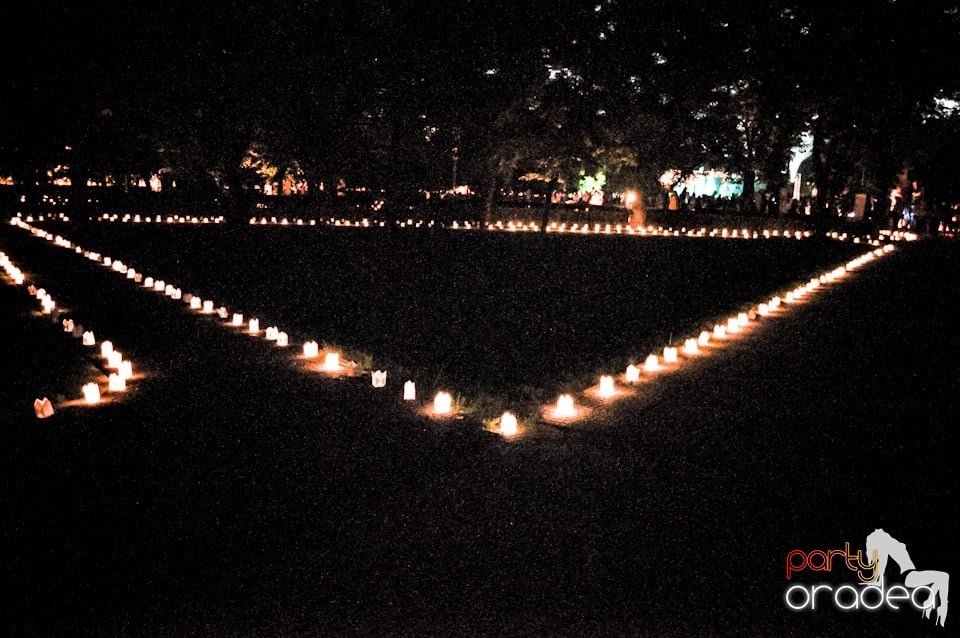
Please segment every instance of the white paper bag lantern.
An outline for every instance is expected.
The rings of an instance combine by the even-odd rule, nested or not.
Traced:
[[[189,304],[191,309],[196,310],[201,309],[203,301],[198,297],[191,297]]]
[[[212,314],[214,311],[213,305],[213,301],[207,300],[208,301],[203,301],[202,306],[202,312],[206,314]]]
[[[145,288],[150,288],[153,286],[154,280],[152,277],[148,276],[143,280],[143,284]]]
[[[404,401],[412,401],[416,400],[416,394],[415,383],[411,380],[409,380],[404,383],[403,398]]]
[[[108,390],[111,392],[121,392],[126,390],[126,381],[123,376],[117,373],[110,373],[108,380]]]
[[[697,342],[699,347],[703,347],[708,345],[710,341],[711,336],[709,331],[702,331],[698,337]]]
[[[95,337],[93,331],[85,331],[82,336],[82,345],[87,346],[91,346],[95,345]]]
[[[616,391],[613,377],[609,375],[604,375],[600,377],[598,395],[602,398],[609,398],[615,395]]]
[[[111,341],[108,340],[101,343],[101,355],[105,358],[110,356],[113,351],[113,345]]]
[[[646,359],[644,365],[644,370],[651,372],[656,371],[660,368],[658,356],[654,354],[650,354]]]
[[[166,284],[163,280],[158,280],[154,282],[154,286],[153,287],[155,291],[164,291]]]
[[[281,331],[277,333],[276,342],[279,347],[287,347],[289,339],[288,334],[285,332]]]
[[[339,353],[335,352],[329,352],[325,354],[323,366],[323,370],[330,372],[336,372],[340,370],[340,360]]]
[[[436,395],[433,404],[433,410],[434,414],[442,415],[451,413],[452,407],[452,398],[449,393],[440,391]]]
[[[248,327],[248,332],[252,334],[258,334],[260,330],[259,320],[255,318],[249,320]]]
[[[232,322],[231,322],[233,326],[242,326],[244,322],[243,315],[238,313],[234,313],[232,317]]]
[[[382,388],[386,386],[387,371],[377,370],[371,372],[371,380],[373,388]]]
[[[95,383],[91,382],[84,385],[82,389],[84,400],[86,403],[91,405],[99,403],[101,399],[99,386]]]
[[[304,357],[310,359],[318,357],[319,351],[319,347],[317,341],[308,341],[303,344],[303,353]]]
[[[266,327],[265,334],[265,338],[268,340],[276,340],[278,335],[278,328],[274,326]]]
[[[69,332],[67,333],[73,332],[74,328],[74,321],[71,319],[67,319],[62,322],[64,332]]]
[[[120,366],[123,360],[122,355],[119,351],[113,350],[107,357],[108,361],[107,364],[109,368],[119,369]]]
[[[42,399],[35,399],[34,404],[35,414],[37,418],[42,419],[50,417],[54,414],[54,409],[49,399],[45,397]]]
[[[133,378],[132,364],[129,360],[125,360],[121,362],[118,370],[118,374],[125,380]]]
[[[226,308],[221,306],[218,310],[217,313],[219,318],[223,320],[226,320],[228,316],[228,312]]]
[[[557,403],[554,409],[554,416],[558,418],[573,418],[577,416],[577,412],[573,398],[570,394],[564,394],[558,397]]]
[[[640,377],[640,369],[632,364],[629,364],[626,369],[625,378],[628,383],[635,383],[639,381]]]
[[[692,355],[696,355],[699,353],[699,349],[697,339],[691,338],[687,338],[684,343],[684,354],[692,356]]]
[[[676,347],[671,347],[669,346],[664,348],[663,354],[663,358],[665,363],[677,363],[678,359],[678,351]]]
[[[507,438],[510,438],[517,435],[518,429],[517,417],[508,411],[501,415],[499,425],[499,431],[501,435]]]

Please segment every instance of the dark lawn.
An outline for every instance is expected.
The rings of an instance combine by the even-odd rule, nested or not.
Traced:
[[[419,381],[469,394],[487,393],[515,397],[523,386],[544,398],[594,382],[599,374],[617,372],[677,339],[694,334],[727,315],[865,251],[867,247],[832,241],[776,239],[752,241],[679,238],[599,237],[435,231],[396,231],[302,228],[93,224],[63,229],[64,235],[88,249],[103,253],[200,296],[260,318],[262,327],[274,324],[296,337],[339,344],[374,356],[374,364],[403,371]]]
[[[25,290],[1,286],[4,372],[0,452],[4,580],[11,591],[0,610],[10,636],[781,636],[952,636],[953,614],[943,632],[913,613],[790,613],[782,604],[784,556],[792,549],[835,548],[882,526],[906,543],[918,567],[957,573],[956,427],[960,397],[958,310],[960,253],[955,245],[906,246],[712,358],[710,363],[666,383],[656,404],[622,403],[601,426],[568,427],[508,444],[469,421],[439,425],[398,408],[397,396],[373,392],[366,384],[331,380],[299,372],[277,351],[134,287],[102,267],[13,229],[2,229],[0,245],[83,321],[117,342],[148,375],[120,403],[95,409],[64,409],[48,421],[35,421],[29,404],[40,386],[51,393],[80,369],[74,344],[46,320],[34,317]],[[730,256],[725,267],[744,288],[775,277]],[[695,260],[699,243],[661,240],[643,255],[684,247]],[[207,257],[194,249],[180,252],[183,277]],[[657,317],[657,304],[619,301],[617,306]],[[731,242],[716,251],[782,250]],[[686,274],[674,286],[715,290]],[[603,245],[622,246],[625,254],[644,244],[626,240]],[[237,288],[237,294],[268,287],[259,280]],[[136,262],[161,258],[135,246]],[[614,267],[605,249],[594,259]]]

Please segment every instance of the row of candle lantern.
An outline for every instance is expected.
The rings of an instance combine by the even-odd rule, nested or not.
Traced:
[[[105,341],[101,346],[101,355],[106,361],[107,367],[115,371],[108,374],[107,391],[112,392],[124,392],[127,388],[127,381],[133,378],[133,370],[131,361],[123,359],[122,354],[114,349],[111,341]],[[81,329],[72,318],[66,317],[60,322],[64,332],[80,338],[83,346],[96,346],[94,332]],[[47,315],[53,314],[57,306],[51,295],[44,289],[30,285],[27,292],[39,302],[42,314]],[[19,286],[25,284],[25,275],[4,253],[0,252],[0,266],[15,284]],[[101,402],[101,388],[97,382],[88,382],[81,387],[84,402],[90,406]],[[44,418],[51,416],[54,410],[52,403],[46,398],[35,400],[34,407],[38,418]]]
[[[88,218],[100,222],[170,224],[222,224],[226,221],[224,216],[204,216],[174,215],[151,215],[129,214],[120,215],[115,213],[111,214],[105,213],[93,218]]]
[[[245,319],[243,314],[238,312],[230,313],[223,305],[215,309],[213,300],[204,300],[192,294],[183,294],[181,289],[160,279],[144,275],[120,261],[93,251],[87,251],[60,236],[35,228],[17,220],[15,224],[38,237],[52,242],[58,246],[70,249],[123,275],[149,290],[161,292],[173,299],[184,299],[191,309],[206,314],[216,314],[225,321],[229,318],[228,325],[245,328],[245,332],[256,337],[262,333],[266,340],[275,342],[278,347],[289,347],[289,334],[275,326],[270,326],[262,331],[259,318]],[[318,370],[334,375],[341,375],[348,367],[340,358],[340,352],[326,351]],[[439,416],[453,413],[452,402],[448,393],[439,392],[435,398],[431,412]],[[320,358],[320,347],[316,341],[306,341],[303,345],[303,358],[309,360]],[[385,388],[387,379],[387,370],[372,370],[370,374],[372,387]],[[406,402],[412,402],[417,400],[416,386],[413,380],[404,382],[402,398]],[[104,357],[109,357],[105,350]]]
[[[806,284],[759,304],[748,312],[741,312],[713,326],[712,331],[703,331],[697,336],[684,339],[682,346],[667,345],[660,354],[649,354],[640,366],[629,364],[623,376],[627,384],[640,383],[642,373],[654,375],[679,362],[681,354],[688,359],[700,355],[703,348],[717,344],[739,333],[752,321],[769,315],[779,310],[783,304],[797,302],[826,283],[832,282],[865,263],[892,250],[892,244],[886,244],[818,277],[813,278]],[[566,421],[577,419],[584,411],[582,407],[578,407],[571,394],[562,394],[555,404],[544,409],[548,419]],[[429,413],[435,416],[447,416],[455,413],[451,394],[441,391],[434,398]],[[594,395],[602,400],[609,400],[621,394],[612,375],[602,375]],[[343,370],[338,352],[327,352],[320,370],[337,375]],[[517,418],[507,411],[499,419],[499,430],[505,437],[517,434]],[[260,332],[259,320],[253,317],[245,325],[242,313],[234,313],[229,324],[240,327],[246,325],[248,333],[255,335]],[[289,344],[288,334],[272,326],[265,331],[265,337],[283,348]],[[319,358],[319,346],[314,340],[303,343],[303,357],[308,360]],[[189,296],[191,307],[208,314],[213,312],[213,301],[201,302],[198,298]],[[169,293],[170,285],[147,278],[145,287],[168,290],[169,297],[179,296],[179,289],[173,289],[173,294]],[[385,387],[386,371],[371,371],[371,381],[374,387]],[[404,384],[403,400],[410,401],[416,400],[415,383],[411,380]],[[222,319],[227,319],[227,310],[222,307],[217,311]],[[91,253],[91,259],[100,260],[99,254]],[[105,265],[110,265],[109,258],[103,258]]]
[[[865,264],[894,250],[893,244],[885,244],[819,276],[812,278],[806,283],[757,305],[748,312],[740,312],[713,326],[712,330],[700,332],[696,337],[684,338],[682,346],[666,346],[660,355],[653,353],[649,354],[640,366],[629,364],[623,376],[626,385],[639,384],[643,373],[653,376],[680,362],[680,354],[689,359],[699,356],[703,348],[720,343],[740,333],[750,322],[769,316],[782,309],[784,305],[800,302],[823,286],[843,278],[847,273],[857,269]],[[544,407],[545,416],[550,420],[568,422],[576,420],[584,416],[586,408],[577,404],[572,394],[561,394],[554,405]],[[610,400],[624,393],[617,387],[613,375],[602,375],[596,389],[592,394],[602,400]]]
[[[508,221],[489,222],[482,224],[476,222],[453,220],[448,227],[454,230],[481,230],[511,232],[542,232],[561,234],[587,234],[684,237],[693,238],[756,239],[806,239],[814,236],[813,231],[797,228],[754,229],[743,227],[701,227],[650,225],[638,225],[606,223],[551,222],[544,228],[536,222]],[[249,225],[312,226],[321,225],[346,228],[384,228],[389,223],[382,220],[335,218],[311,219],[275,217],[250,217]],[[856,235],[841,231],[832,231],[825,234],[828,238],[856,243],[866,243],[876,246],[881,245],[880,238],[869,235]],[[393,224],[402,228],[433,228],[436,222],[410,218],[403,220],[393,220]],[[915,234],[907,232],[880,232],[887,241],[911,241],[917,238]]]

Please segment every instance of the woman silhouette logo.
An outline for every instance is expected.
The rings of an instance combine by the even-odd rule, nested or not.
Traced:
[[[933,570],[917,570],[904,544],[893,537],[882,529],[876,529],[866,537],[867,557],[874,557],[877,562],[876,574],[879,581],[883,579],[888,559],[892,559],[899,567],[904,579],[904,586],[912,590],[922,587],[930,591],[929,596],[923,605],[923,618],[930,618],[932,608],[937,607],[936,625],[944,626],[948,608],[949,575],[945,572]]]

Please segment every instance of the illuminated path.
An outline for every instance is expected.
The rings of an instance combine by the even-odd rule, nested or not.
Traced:
[[[692,366],[694,361],[738,341],[753,330],[755,324],[774,318],[846,278],[849,274],[892,252],[894,245],[887,244],[868,251],[842,265],[814,276],[804,285],[776,294],[696,335],[686,335],[675,343],[664,344],[662,351],[651,353],[642,360],[629,365],[622,374],[611,373],[601,376],[596,386],[586,389],[580,398],[568,393],[559,397],[555,405],[543,406],[540,417],[544,422],[567,426],[590,417],[595,405],[600,408],[623,397],[636,395],[635,389],[659,377]],[[219,323],[255,338],[263,337],[280,349],[300,346],[303,354],[300,358],[307,369],[337,378],[369,375],[375,388],[384,388],[389,371],[363,368],[340,358],[341,352],[321,351],[314,340],[291,343],[287,332],[256,317],[245,316],[242,312],[221,306],[213,299],[203,300],[160,278],[138,272],[130,266],[108,256],[86,250],[63,237],[31,226],[16,218],[11,224],[103,266],[148,293],[161,294],[175,301],[188,302],[190,311],[219,318]],[[438,391],[431,404],[418,403],[414,379],[404,382],[402,398],[405,403],[419,407],[422,413],[432,418],[444,420],[457,417],[460,411],[447,390]],[[519,421],[516,415],[508,411],[486,425],[509,439],[541,420]]]
[[[28,276],[4,253],[0,251],[0,265],[8,283],[23,288],[29,287],[28,294],[38,302],[40,316],[47,319],[54,318],[52,330],[59,329],[68,336],[81,341],[83,347],[91,350],[100,360],[102,373],[91,378],[83,385],[81,398],[53,402],[47,397],[38,397],[36,401],[45,400],[50,406],[38,407],[37,418],[49,418],[57,408],[80,405],[93,406],[111,402],[128,390],[128,382],[143,377],[134,372],[132,362],[108,340],[97,342],[93,329],[84,329],[79,318],[69,311],[58,307],[55,299],[47,290],[36,285],[43,282],[35,276]],[[38,343],[35,347],[44,347]]]
[[[654,401],[608,411],[602,424],[590,422],[509,444],[473,428],[428,428],[412,422],[395,397],[302,373],[280,351],[189,315],[185,305],[131,286],[115,273],[9,228],[9,254],[36,265],[50,286],[85,319],[135,352],[151,372],[134,401],[82,412],[86,421],[11,422],[0,433],[12,515],[8,529],[10,604],[5,620],[21,635],[122,635],[123,631],[161,635],[545,635],[565,637],[747,635],[793,636],[915,635],[924,623],[915,613],[796,615],[781,606],[783,557],[789,549],[856,541],[876,526],[901,529],[912,553],[956,565],[957,418],[960,413],[960,342],[953,333],[960,322],[960,251],[956,245],[905,246],[783,315],[706,362],[701,374],[663,376]],[[68,297],[81,281],[103,294],[85,306]]]

